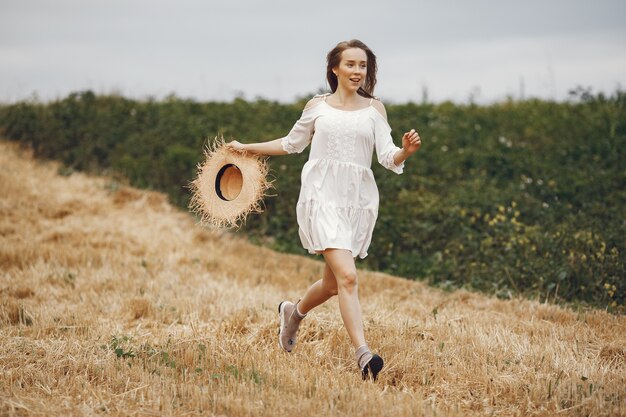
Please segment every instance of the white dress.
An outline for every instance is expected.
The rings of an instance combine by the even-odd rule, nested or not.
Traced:
[[[337,109],[326,103],[326,96],[321,100],[305,110],[288,135],[281,140],[282,148],[289,153],[300,153],[311,143],[309,159],[303,167],[301,177],[301,188],[297,205],[297,220],[299,227],[299,234],[303,247],[311,253],[319,253],[328,248],[349,249],[354,257],[366,258],[378,212],[379,194],[371,168],[372,154],[376,150],[378,161],[386,168],[398,174],[402,174],[404,163],[395,166],[393,158],[400,149],[394,145],[389,124],[371,104],[363,109],[351,111]]]

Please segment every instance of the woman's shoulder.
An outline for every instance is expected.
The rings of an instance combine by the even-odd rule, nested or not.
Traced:
[[[381,100],[377,97],[373,97],[371,100],[371,105],[379,114],[381,116],[386,120],[387,120],[387,115],[385,107]]]
[[[330,94],[318,94],[309,100],[305,106],[304,110],[306,110],[310,109],[314,107],[318,104],[326,100],[326,97]]]
[[[304,107],[304,110],[307,110],[322,102],[322,101],[326,101],[326,97],[327,97],[331,94],[329,93],[325,94],[318,94],[314,95],[312,99],[308,101]]]

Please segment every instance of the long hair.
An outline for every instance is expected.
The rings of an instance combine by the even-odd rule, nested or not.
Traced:
[[[369,98],[374,98],[373,94],[376,83],[377,65],[376,56],[362,41],[355,39],[348,41],[343,41],[337,44],[327,55],[327,70],[326,77],[331,90],[334,94],[338,86],[337,76],[333,73],[333,69],[337,67],[340,63],[342,54],[346,49],[355,48],[361,49],[366,53],[367,59],[367,72],[364,84],[357,92],[361,96]]]

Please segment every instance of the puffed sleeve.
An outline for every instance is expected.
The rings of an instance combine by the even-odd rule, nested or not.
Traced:
[[[392,130],[387,121],[376,111],[377,115],[375,118],[375,148],[378,160],[381,165],[397,174],[403,174],[404,161],[399,165],[394,164],[394,155],[402,149],[394,145],[391,133]]]
[[[317,103],[314,105],[304,109],[300,119],[295,124],[287,136],[286,136],[281,139],[281,143],[283,150],[290,154],[295,153],[300,153],[307,147],[311,140],[314,133],[315,121],[318,114]]]

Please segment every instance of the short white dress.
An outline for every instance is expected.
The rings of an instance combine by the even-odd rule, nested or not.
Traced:
[[[351,111],[337,109],[328,104],[324,95],[322,99],[305,110],[288,135],[281,139],[282,148],[289,153],[300,153],[311,143],[310,156],[302,170],[301,179],[301,188],[297,205],[297,220],[299,227],[299,234],[303,247],[313,254],[331,248],[350,250],[353,257],[366,258],[378,213],[379,195],[371,167],[372,156],[375,148],[379,164],[398,174],[402,174],[404,163],[395,166],[394,156],[401,149],[393,144],[390,126],[382,115],[371,105],[362,109]]]

